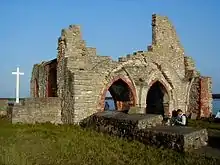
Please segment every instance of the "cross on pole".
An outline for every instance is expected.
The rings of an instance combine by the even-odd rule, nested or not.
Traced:
[[[17,71],[16,72],[12,72],[13,75],[16,75],[16,103],[19,103],[19,86],[20,88],[19,84],[20,80],[19,79],[20,77],[18,76],[23,75],[25,74],[19,71],[19,67],[17,67]]]

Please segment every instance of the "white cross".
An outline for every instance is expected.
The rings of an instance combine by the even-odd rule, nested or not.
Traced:
[[[20,88],[19,83],[19,79],[20,77],[18,76],[23,75],[25,74],[19,71],[19,67],[17,67],[17,71],[16,72],[12,72],[13,75],[16,75],[16,103],[19,103],[19,86]]]

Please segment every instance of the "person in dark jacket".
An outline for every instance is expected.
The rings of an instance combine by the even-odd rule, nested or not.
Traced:
[[[186,116],[181,109],[178,109],[177,112],[177,116],[174,124],[176,125],[185,126],[186,126],[187,122],[187,120]]]

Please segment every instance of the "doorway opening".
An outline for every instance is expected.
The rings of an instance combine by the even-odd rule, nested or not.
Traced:
[[[146,113],[155,114],[160,114],[164,116],[164,114],[165,114],[169,111],[169,107],[168,100],[169,99],[167,90],[166,89],[163,84],[158,81],[156,81],[150,88],[148,92],[147,97],[146,103],[147,105],[146,109]]]
[[[112,100],[109,106],[110,107],[112,107],[111,110],[121,111],[124,112],[128,112],[130,108],[130,107],[135,105],[134,94],[133,94],[131,89],[127,83],[121,79],[117,79],[109,88],[107,93],[106,91],[105,103],[105,105],[107,101],[109,103],[108,99],[109,100]],[[106,108],[105,109],[106,111]]]
[[[48,97],[57,97],[57,72],[56,68],[51,68],[49,69],[48,82]]]

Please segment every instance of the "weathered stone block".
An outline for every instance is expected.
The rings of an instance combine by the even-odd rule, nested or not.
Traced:
[[[158,147],[162,147],[172,149],[181,152],[185,152],[200,148],[207,145],[208,137],[208,133],[206,129],[199,129],[187,127],[173,126],[174,127],[164,126],[158,126],[153,128],[149,128],[142,130],[137,131],[136,135],[135,136],[135,140],[141,141],[145,144],[154,145]]]
[[[37,122],[42,123],[49,122],[57,124],[58,123],[62,123],[61,120],[61,102],[59,98],[57,97],[51,97],[47,98],[32,98],[26,99],[19,104],[15,104],[14,106],[8,107],[9,114],[12,118],[12,123],[16,123],[20,122],[25,123],[35,123]]]
[[[128,126],[129,124],[129,127],[128,127],[124,129],[129,129],[130,126],[133,130],[134,129],[141,129],[150,128],[158,125],[162,125],[162,121],[163,119],[162,115],[158,115],[150,114],[147,115],[143,114],[127,114],[122,112],[112,111],[103,111],[105,112],[100,112],[96,113],[90,117],[86,120],[86,125],[90,124],[93,125],[93,124],[100,125],[112,125],[110,124],[116,125],[120,128],[124,128],[124,126]]]
[[[170,127],[166,126],[162,126],[162,116],[158,115],[131,114],[127,114],[120,112],[107,111],[105,112],[100,112],[95,114],[81,122],[81,127],[89,127],[94,129],[99,132],[107,133],[111,135],[122,137],[126,138],[130,140],[137,140],[145,144],[152,145],[158,147],[169,148],[180,152],[189,151],[200,148],[201,147],[207,145],[208,138],[208,134],[206,129],[198,129],[187,127],[175,127],[177,126]]]

